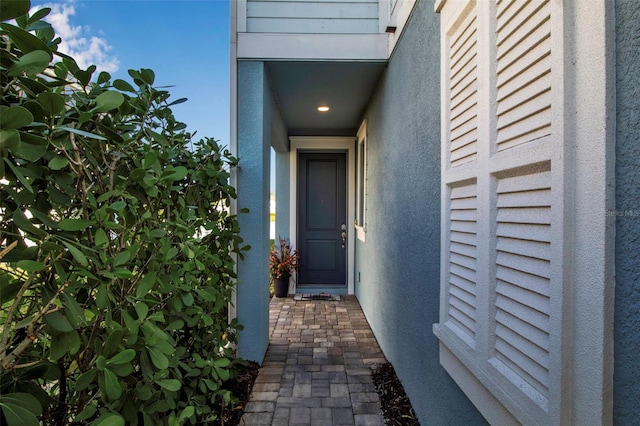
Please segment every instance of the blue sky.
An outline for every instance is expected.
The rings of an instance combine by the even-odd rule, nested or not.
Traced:
[[[131,81],[126,70],[132,69],[151,68],[156,74],[155,86],[176,86],[169,89],[173,100],[186,97],[188,102],[172,107],[177,118],[186,123],[189,131],[197,131],[196,139],[206,136],[212,137],[227,145],[229,141],[229,0],[72,0],[38,1],[32,0],[32,6],[45,6],[53,8],[53,12],[45,19],[52,24],[65,43],[61,48],[69,53],[82,65],[96,64],[99,69],[110,72],[113,79],[119,78]]]

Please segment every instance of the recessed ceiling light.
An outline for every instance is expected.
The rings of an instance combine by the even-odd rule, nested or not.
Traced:
[[[321,112],[326,112],[330,110],[330,107],[325,105],[322,105],[317,108],[317,110]]]

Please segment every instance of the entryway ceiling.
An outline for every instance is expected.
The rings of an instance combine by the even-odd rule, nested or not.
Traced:
[[[355,135],[362,119],[364,110],[387,63],[353,62],[268,62],[267,67],[274,93],[282,113],[289,135],[335,135],[346,136]],[[321,105],[328,105],[331,109],[323,114],[316,109]]]

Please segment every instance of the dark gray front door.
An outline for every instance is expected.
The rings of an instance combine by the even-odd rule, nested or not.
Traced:
[[[346,286],[346,247],[343,242],[342,228],[346,223],[346,153],[300,153],[298,161],[298,246],[301,256],[301,264],[298,274],[298,286],[313,285]]]

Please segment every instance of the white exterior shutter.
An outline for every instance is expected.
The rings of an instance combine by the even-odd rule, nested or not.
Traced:
[[[477,252],[477,199],[476,195],[477,187],[474,182],[452,188],[450,192],[450,199],[448,241],[449,249],[447,266],[448,278],[447,319],[465,341],[471,346],[475,346],[476,324],[476,288],[477,278],[476,274]]]
[[[478,146],[477,41],[477,19],[475,3],[470,3],[460,14],[455,25],[446,39],[448,87],[448,115],[450,119],[446,124],[448,134],[446,158],[448,169],[477,161]],[[476,308],[477,216],[477,185],[473,179],[453,186],[447,190],[448,206],[446,221],[449,225],[447,231],[447,244],[449,248],[446,261],[447,279],[446,319],[471,348],[475,346],[476,324]]]
[[[506,409],[505,414],[481,412],[489,418],[500,423],[559,424],[562,416],[560,406],[568,394],[562,387],[562,343],[568,337],[562,323],[564,301],[563,270],[565,247],[564,215],[563,110],[563,87],[562,72],[563,42],[562,9],[548,0],[516,1],[505,0],[477,1],[447,0],[441,10],[443,116],[442,155],[442,264],[441,319],[434,329],[445,346],[440,358],[454,355]],[[457,364],[443,361],[445,367]]]
[[[497,105],[497,147],[499,151],[551,134],[551,36],[550,9],[548,1],[534,1],[528,2],[501,0],[497,5]]]
[[[450,153],[450,165],[455,166],[475,160],[477,156],[477,143],[478,139],[477,128],[478,111],[477,96],[477,19],[475,6],[471,5],[461,17],[455,29],[447,39],[448,45],[448,70],[450,83],[449,92],[449,111],[450,119],[448,123],[450,135],[449,141]]]

